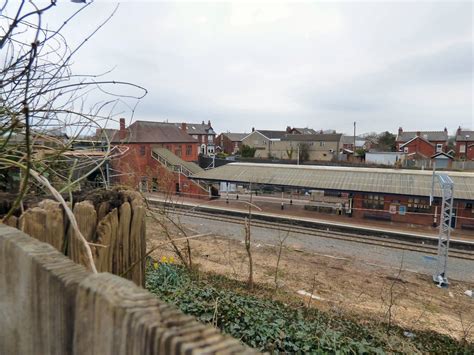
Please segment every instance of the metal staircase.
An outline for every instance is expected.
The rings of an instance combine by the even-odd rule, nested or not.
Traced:
[[[204,170],[196,164],[191,162],[187,162],[183,160],[177,156],[167,149],[163,148],[153,148],[151,154],[153,159],[157,160],[161,165],[165,167],[169,170],[173,172],[177,173],[187,178]],[[188,179],[193,183],[199,187],[203,190],[207,192],[209,191],[209,185],[192,179]]]

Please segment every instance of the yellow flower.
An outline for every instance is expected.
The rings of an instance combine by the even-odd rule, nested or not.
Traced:
[[[154,262],[154,266],[153,264],[154,268],[154,269],[158,269],[158,262]]]
[[[161,263],[167,263],[168,262],[168,258],[166,256],[162,256],[161,259]]]
[[[174,257],[172,256],[170,256],[169,259],[169,263],[174,263],[175,261]]]

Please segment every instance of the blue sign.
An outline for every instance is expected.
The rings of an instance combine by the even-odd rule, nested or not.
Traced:
[[[399,208],[399,214],[401,215],[405,215],[406,213],[406,206],[404,205],[400,205]]]

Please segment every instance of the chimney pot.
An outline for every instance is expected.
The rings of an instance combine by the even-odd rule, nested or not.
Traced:
[[[202,121],[202,125],[206,124],[205,123],[203,119]]]
[[[457,135],[460,135],[462,131],[461,127],[459,126],[457,130]]]
[[[403,130],[402,127],[399,127],[398,132],[399,136],[402,132],[403,134]]]
[[[212,121],[208,120],[208,126],[211,126],[211,122]]]
[[[253,128],[252,126],[252,132],[256,131],[255,130],[254,126]]]
[[[184,121],[181,125],[181,129],[185,132],[187,131],[187,125]]]
[[[446,127],[444,129],[445,134],[446,133],[448,133],[448,131]]]

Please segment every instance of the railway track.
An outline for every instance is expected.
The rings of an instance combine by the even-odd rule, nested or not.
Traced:
[[[340,232],[336,231],[328,231],[316,230],[311,228],[274,222],[269,222],[256,219],[252,219],[252,226],[257,227],[281,231],[290,231],[291,233],[302,234],[309,236],[354,242],[388,248],[424,253],[424,254],[437,255],[437,246],[390,239],[389,237],[377,237],[361,234]],[[227,216],[221,216],[211,213],[200,211],[191,211],[184,209],[167,209],[167,212],[173,214],[180,216],[199,217],[209,220],[243,225],[244,221],[243,217]],[[474,252],[450,249],[449,253],[449,257],[454,258],[474,261]]]

